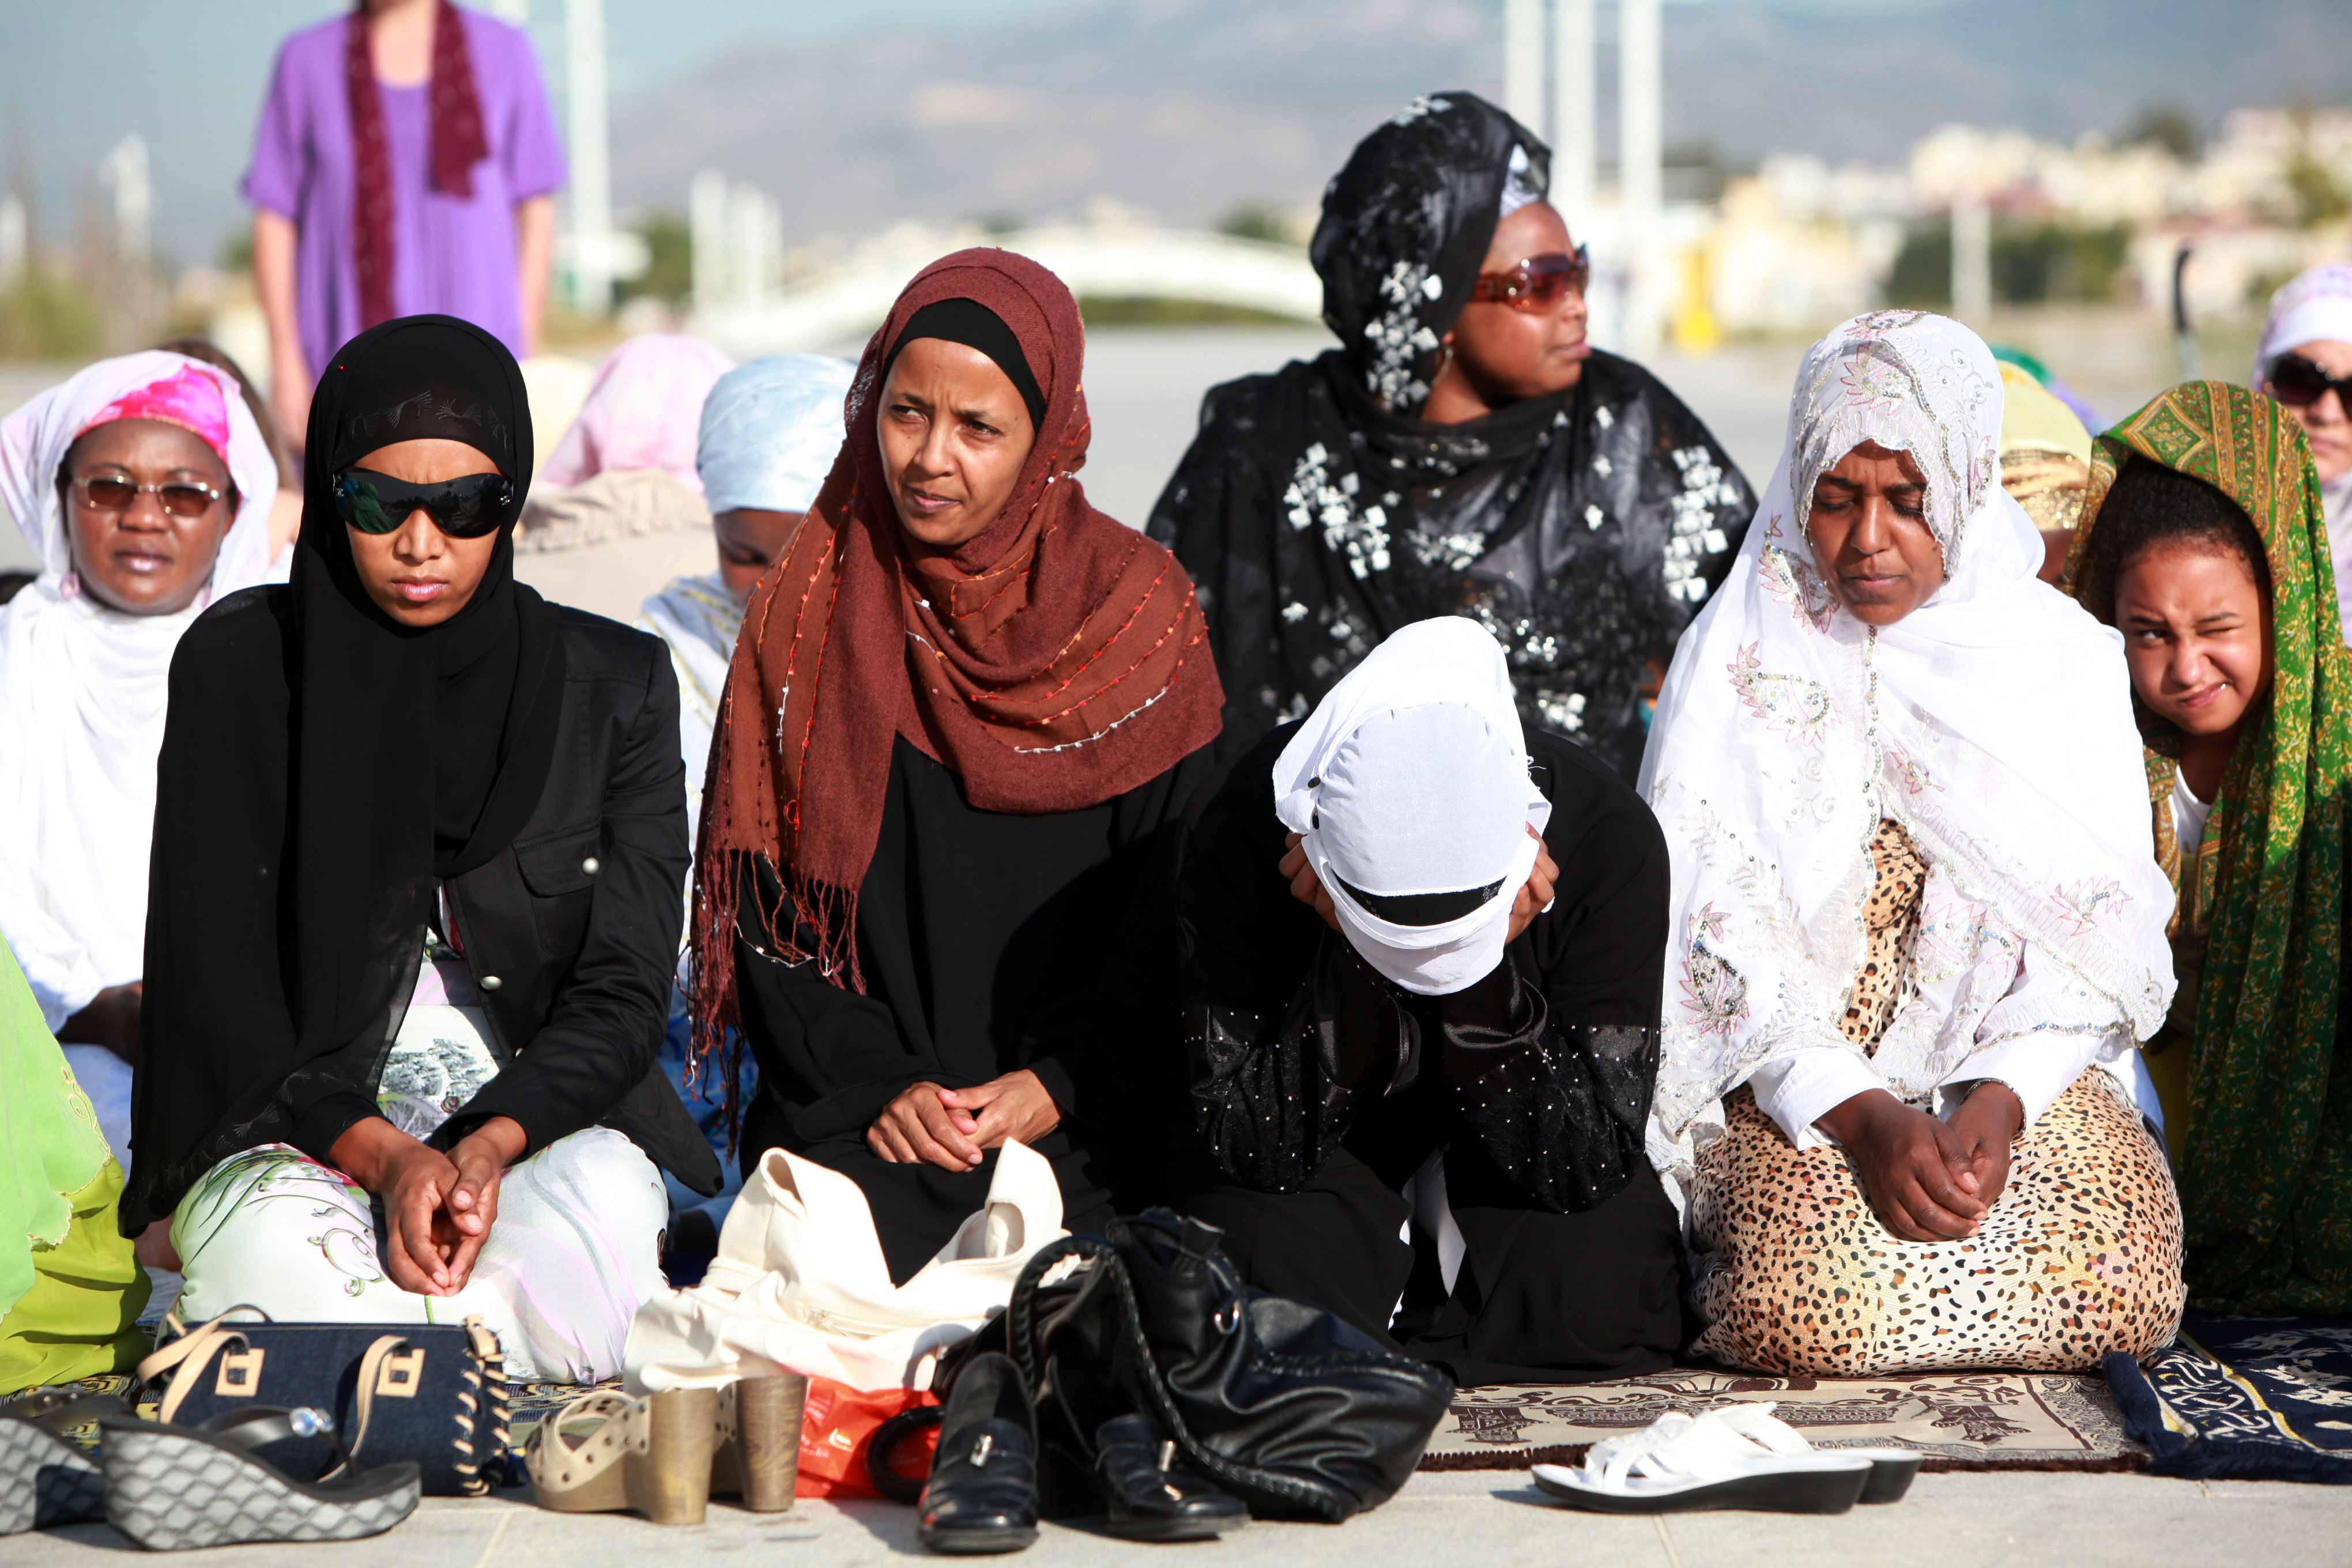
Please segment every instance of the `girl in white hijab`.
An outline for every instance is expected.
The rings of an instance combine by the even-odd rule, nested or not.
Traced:
[[[2163,931],[2172,900],[2147,826],[2140,753],[2120,638],[2036,577],[2042,543],[1999,479],[2001,381],[1986,346],[1958,323],[1914,311],[1857,316],[1813,345],[1799,372],[1785,454],[1728,579],[1680,646],[1661,696],[1640,784],[1665,830],[1674,862],[1673,926],[1651,1153],[1687,1194],[1705,1354],[1769,1372],[1873,1374],[1960,1366],[2095,1367],[2106,1351],[2137,1353],[2170,1341],[2181,1305],[2179,1211],[2167,1166],[2135,1110],[2136,1045],[2159,1025],[2174,987]]]
[[[0,499],[43,563],[39,576],[0,610],[0,924],[51,1030],[58,1033],[126,1168],[131,1069],[122,1053],[136,1050],[137,985],[142,974],[150,838],[170,661],[180,637],[211,601],[268,577],[268,520],[278,488],[275,460],[232,375],[181,354],[153,351],[98,362],[0,422]]]

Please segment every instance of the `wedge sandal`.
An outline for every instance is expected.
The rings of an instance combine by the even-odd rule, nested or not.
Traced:
[[[742,1379],[719,1390],[717,1444],[711,1465],[710,1496],[737,1498],[751,1511],[771,1512],[790,1510],[794,1500],[807,1384],[805,1376],[788,1373],[775,1376]]]
[[[1769,1453],[1787,1456],[1820,1452],[1870,1460],[1873,1472],[1857,1502],[1865,1506],[1893,1503],[1903,1499],[1927,1457],[1922,1450],[1898,1447],[1842,1447],[1828,1450],[1815,1450],[1801,1432],[1776,1417],[1776,1402],[1765,1401],[1726,1405],[1708,1414],[1732,1431]]]
[[[128,1409],[119,1398],[58,1388],[38,1390],[0,1405],[0,1535],[103,1519],[103,1475],[98,1459],[64,1437],[65,1429],[111,1415],[128,1415]]]
[[[573,1512],[636,1511],[660,1525],[697,1525],[706,1518],[719,1431],[720,1390],[673,1389],[638,1399],[610,1391],[583,1395],[539,1424],[526,1444],[525,1458],[536,1501],[544,1509]]]
[[[360,1471],[336,1435],[332,1417],[323,1410],[262,1406],[219,1415],[198,1426],[182,1426],[113,1415],[100,1420],[106,1519],[120,1534],[150,1550],[180,1550],[244,1543],[345,1541],[376,1535],[393,1528],[415,1511],[421,1495],[419,1467],[413,1461],[396,1461]],[[340,1461],[324,1479],[298,1481],[251,1451],[286,1437],[332,1437]]]

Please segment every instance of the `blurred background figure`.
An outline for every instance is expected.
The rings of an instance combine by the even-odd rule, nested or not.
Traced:
[[[299,441],[311,388],[333,346],[394,315],[442,312],[475,321],[523,358],[537,352],[555,238],[551,195],[565,180],[565,163],[531,46],[521,29],[439,0],[364,0],[348,15],[295,33],[278,52],[243,189],[254,209],[253,270],[270,339],[272,395],[281,429]]]
[[[2074,406],[2049,389],[2021,357],[1997,353],[2005,398],[1999,448],[2003,488],[2019,502],[2045,542],[2045,563],[2040,576],[2054,584],[2063,570],[2074,529],[2080,518],[2090,471],[2091,435]]]
[[[636,625],[662,637],[670,650],[680,694],[680,743],[685,761],[689,818],[699,822],[702,794],[720,700],[750,594],[795,535],[844,443],[844,404],[855,369],[846,360],[793,353],[766,357],[725,373],[700,405],[697,487],[710,509],[719,560],[715,572],[677,577],[646,600]],[[688,1086],[690,1021],[682,991],[676,994],[661,1059],[689,1110],[720,1154],[726,1184],[718,1196],[705,1200],[672,1180],[672,1250],[709,1250],[741,1182],[740,1165],[728,1155],[728,1085],[706,1071]],[[743,1104],[756,1087],[756,1065],[732,1047],[717,1066]]]
[[[2309,440],[2314,469],[2321,486],[2330,552],[2339,584],[2352,568],[2352,409],[2347,409],[2347,387],[2352,387],[2352,265],[2332,264],[2309,268],[2281,288],[2271,300],[2257,349],[2255,384],[2289,409]],[[2352,641],[2352,619],[2345,623],[2346,640]]]
[[[127,1168],[131,1068],[138,1058],[149,848],[171,660],[181,636],[210,602],[265,579],[278,467],[231,374],[178,354],[152,351],[97,363],[0,422],[0,498],[43,563],[40,574],[0,612],[0,929]]]
[[[1309,256],[1324,284],[1324,315],[1342,347],[1209,391],[1200,433],[1153,511],[1149,532],[1173,550],[1199,585],[1226,696],[1221,755],[1233,756],[1274,725],[1300,717],[1391,630],[1433,615],[1466,614],[1503,642],[1526,722],[1589,745],[1631,781],[1646,734],[1643,689],[1733,558],[1755,500],[1733,460],[1683,403],[1645,370],[1586,342],[1589,256],[1546,198],[1550,151],[1524,126],[1475,95],[1458,90],[1416,100],[1362,141],[1328,190]]]
[[[735,362],[718,348],[688,335],[649,333],[627,339],[604,358],[573,420],[538,469],[517,542],[523,550],[561,550],[628,535],[709,525],[696,463],[698,422],[706,395]]]

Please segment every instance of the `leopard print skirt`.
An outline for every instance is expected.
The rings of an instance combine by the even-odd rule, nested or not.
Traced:
[[[1692,1198],[1697,1307],[1707,1326],[1694,1346],[1696,1354],[1764,1373],[1864,1376],[1970,1368],[2073,1371],[2095,1369],[2109,1351],[2138,1356],[2172,1342],[2183,1308],[2181,1217],[2168,1163],[2110,1075],[2089,1068],[2015,1144],[2010,1181],[1975,1238],[1920,1244],[1897,1240],[1874,1215],[1843,1152],[1832,1145],[1799,1152],[1743,1087],[1726,1099],[1727,1136],[1700,1151]]]

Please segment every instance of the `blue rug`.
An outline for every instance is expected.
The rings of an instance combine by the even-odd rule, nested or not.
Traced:
[[[2271,1479],[2352,1485],[2352,1318],[2272,1319],[2215,1316],[2188,1313],[2179,1342],[2140,1364],[2119,1353],[2106,1356],[2105,1371],[2130,1436],[2148,1446],[2150,1474],[2199,1479]]]

